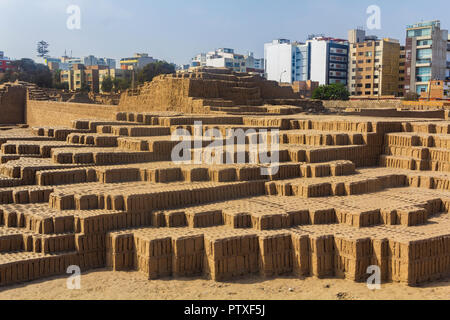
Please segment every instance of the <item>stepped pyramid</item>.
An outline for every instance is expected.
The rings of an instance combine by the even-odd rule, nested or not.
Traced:
[[[186,72],[181,72],[174,74],[157,76],[153,80],[140,86],[135,90],[129,90],[122,95],[119,105],[121,111],[138,111],[142,112],[159,111],[174,111],[188,113],[249,114],[292,114],[307,111],[315,112],[323,110],[322,102],[305,100],[290,87],[281,87],[275,82],[266,80],[257,75],[252,75],[245,73],[237,73],[225,68],[209,68],[205,67]]]
[[[38,127],[0,132],[0,286],[66,273],[68,265],[77,265],[86,270],[107,266],[114,270],[138,270],[150,278],[206,276],[218,282],[254,274],[267,277],[289,274],[304,276],[345,278],[354,281],[365,281],[369,276],[366,269],[373,264],[380,267],[382,280],[414,285],[449,276],[450,267],[450,121],[441,120],[397,119],[346,116],[280,115],[275,116],[200,114],[189,115],[174,110],[162,112],[117,112],[114,119],[75,119],[70,127]],[[237,142],[242,148],[223,151],[213,150],[218,163],[181,163],[172,161],[172,152],[178,143],[171,138],[173,131],[193,132],[195,123],[201,121],[201,133],[213,128],[221,133],[224,140],[234,139],[228,134],[231,129],[249,131],[245,139]],[[250,140],[268,129],[279,131],[279,147],[277,163],[267,163],[261,153],[250,163]],[[212,139],[193,140],[186,152],[207,154]],[[181,89],[177,76],[160,77],[152,86],[171,83]],[[195,92],[195,82],[188,77],[185,90]],[[246,163],[227,163],[225,159],[236,159],[240,152]],[[226,73],[213,75],[212,89],[218,77],[240,77]],[[238,97],[255,97],[253,89]],[[209,77],[200,72],[188,76]]]

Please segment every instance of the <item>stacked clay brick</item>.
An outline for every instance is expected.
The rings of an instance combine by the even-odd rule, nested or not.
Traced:
[[[115,120],[83,119],[73,121],[72,127],[42,127],[1,132],[0,137],[0,286],[66,273],[68,265],[78,265],[83,270],[107,266],[115,270],[138,270],[150,278],[207,276],[216,281],[225,281],[253,274],[265,277],[294,274],[298,276],[337,277],[357,281],[366,281],[368,266],[379,265],[383,280],[415,284],[448,276],[450,272],[450,169],[450,126],[448,121],[398,120],[346,117],[211,115],[184,115],[173,112],[119,112]],[[202,122],[201,133],[214,128],[223,135],[223,141],[230,139],[229,130],[235,129],[250,132],[244,141],[238,141],[242,151],[216,152],[217,163],[180,163],[171,161],[171,152],[178,142],[172,140],[171,134],[180,129],[193,133],[197,122]],[[250,141],[266,129],[280,131],[279,163],[265,163],[263,154],[259,152],[254,163],[225,163],[224,159],[250,158]],[[213,156],[207,148],[213,139],[194,140],[188,152],[192,155]],[[252,89],[253,79],[242,77],[242,84],[251,90],[232,90],[230,98],[238,99],[262,92]],[[228,82],[229,74],[215,75]]]

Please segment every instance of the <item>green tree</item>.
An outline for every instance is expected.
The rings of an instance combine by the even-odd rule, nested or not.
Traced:
[[[349,92],[346,87],[342,84],[338,83],[339,84],[322,85],[317,88],[313,91],[312,97],[313,99],[322,100],[349,100],[349,96],[350,96]]]
[[[83,93],[89,93],[91,91],[91,87],[86,83],[84,83],[81,85],[81,89],[79,91]]]
[[[101,89],[103,92],[107,92],[109,93],[113,90],[114,84],[114,82],[110,75],[104,78],[102,82]]]
[[[52,72],[52,87],[58,89],[64,90],[65,89],[69,89],[69,86],[67,82],[61,82],[61,70],[56,70]]]
[[[48,47],[49,47],[49,43],[46,43],[48,42],[42,40],[37,43],[37,56],[41,58],[43,58],[47,57],[49,52]]]
[[[137,75],[137,81],[140,83],[148,82],[153,80],[153,78],[159,75],[164,74],[168,74],[175,73],[175,66],[172,64],[170,64],[165,61],[156,61],[158,62],[151,63],[142,68]]]
[[[48,67],[42,64],[37,64],[31,59],[24,58],[24,59],[13,61],[12,64],[15,67],[14,74],[9,77],[16,80],[18,80],[33,83],[41,87],[45,87],[50,88],[53,84],[53,77],[51,72]]]
[[[115,78],[113,82],[114,84],[114,92],[124,91],[130,88],[131,86],[131,81],[127,79],[121,79]]]
[[[4,74],[3,78],[0,80],[0,84],[2,83],[11,82],[15,82],[17,80],[18,74],[12,70],[10,69],[8,69]]]

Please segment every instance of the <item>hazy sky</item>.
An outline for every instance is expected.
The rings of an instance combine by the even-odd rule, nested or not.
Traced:
[[[450,29],[450,0],[433,0],[429,2],[420,0],[158,0],[0,0],[0,51],[5,51],[5,55],[14,58],[36,58],[36,44],[40,39],[50,43],[50,56],[62,56],[65,49],[73,51],[73,56],[84,56],[90,54],[118,59],[122,57],[131,56],[136,52],[147,52],[153,57],[180,64],[189,62],[194,55],[222,47],[235,48],[238,53],[253,51],[257,57],[263,57],[264,43],[279,38],[304,41],[309,33],[324,34],[335,37],[347,38],[347,30],[359,26],[366,26],[368,5],[378,5],[381,9],[381,29],[368,32],[379,36],[395,38],[404,43],[406,25],[425,20],[439,19],[443,28]],[[70,15],[65,12],[69,5],[78,5],[81,10],[81,30],[69,30],[65,24]]]

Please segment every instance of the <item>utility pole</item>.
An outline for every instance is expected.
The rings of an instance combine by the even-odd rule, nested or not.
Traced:
[[[431,76],[429,81],[428,88],[428,101],[430,101],[431,97]]]
[[[135,78],[135,71],[133,66],[132,73],[132,89],[134,95]]]
[[[379,79],[378,84],[378,101],[380,101],[381,97],[382,81],[382,74],[381,72],[384,66],[385,65],[381,65],[377,67],[376,68],[377,72],[378,70],[378,77],[379,75],[378,81]]]

